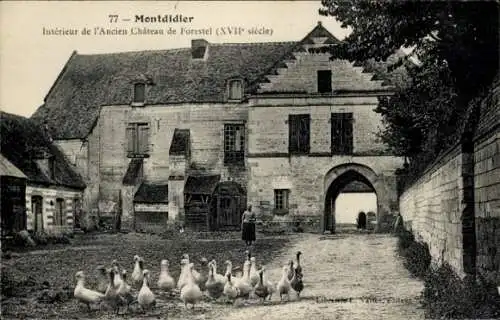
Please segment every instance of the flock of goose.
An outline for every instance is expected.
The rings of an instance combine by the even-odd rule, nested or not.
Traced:
[[[194,263],[190,262],[188,254],[184,254],[181,260],[181,271],[177,283],[169,273],[169,260],[162,260],[160,266],[160,273],[157,282],[157,289],[171,297],[178,295],[187,308],[188,304],[194,306],[207,296],[214,301],[222,297],[232,303],[239,298],[248,299],[253,295],[264,301],[271,298],[276,291],[279,295],[282,302],[285,295],[289,299],[289,294],[293,289],[299,298],[304,286],[302,268],[300,264],[300,250],[296,255],[296,261],[290,260],[288,265],[283,266],[281,279],[275,284],[266,277],[264,266],[259,271],[256,266],[256,258],[251,256],[250,252],[246,250],[246,259],[243,264],[243,271],[241,276],[233,276],[234,269],[231,261],[225,261],[226,271],[224,276],[217,272],[217,265],[215,260],[209,261],[205,258],[201,258],[201,273],[194,269]],[[121,307],[125,307],[127,312],[130,305],[137,303],[144,312],[154,307],[157,300],[150,287],[151,282],[150,271],[144,268],[144,259],[136,254],[134,258],[134,267],[129,284],[126,270],[120,268],[116,260],[112,261],[111,267],[107,269],[103,266],[98,266],[98,284],[95,290],[85,287],[85,275],[83,271],[78,271],[75,276],[77,281],[73,296],[79,301],[87,305],[89,312],[92,304],[106,303],[118,314]],[[137,294],[132,293],[138,290]]]

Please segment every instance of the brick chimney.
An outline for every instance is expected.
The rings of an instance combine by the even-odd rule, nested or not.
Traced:
[[[204,39],[193,39],[191,42],[191,47],[192,59],[206,59],[209,45],[209,42]]]

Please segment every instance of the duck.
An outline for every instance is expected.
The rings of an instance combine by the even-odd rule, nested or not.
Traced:
[[[230,300],[228,301],[234,301],[240,294],[239,289],[234,285],[232,281],[232,277],[231,272],[229,272],[226,274],[226,278],[227,280],[224,286],[223,294]]]
[[[131,279],[133,283],[133,284],[136,288],[140,288],[142,286],[143,280],[143,260],[140,256],[136,255],[134,257],[134,268],[131,275]]]
[[[100,265],[96,268],[97,272],[97,291],[102,293],[104,294],[105,293],[108,286],[108,277],[107,272],[105,266],[101,265]]]
[[[153,292],[150,290],[149,285],[150,272],[148,269],[144,269],[143,272],[143,283],[137,297],[137,300],[143,311],[144,311],[153,307],[156,305],[156,298]]]
[[[265,300],[269,295],[269,288],[264,284],[263,277],[263,272],[265,272],[261,269],[258,273],[259,277],[259,281],[258,282],[255,286],[254,288],[254,292],[256,296],[262,299],[262,302],[266,301]]]
[[[122,298],[122,302],[124,303],[128,311],[128,308],[135,300],[131,292],[131,288],[129,284],[128,284],[126,280],[127,278],[127,272],[126,270],[122,270],[121,275],[121,279],[122,281],[118,289],[118,295]]]
[[[160,273],[157,284],[158,288],[165,291],[169,293],[171,293],[174,288],[175,288],[175,281],[173,278],[169,273],[169,261],[165,259],[161,260],[160,267]]]
[[[216,273],[215,265],[214,265],[212,260],[208,265],[209,269],[210,269],[209,273],[208,278],[205,285],[208,296],[213,299],[218,299],[223,294],[224,290],[225,283],[224,279],[217,278],[215,277]]]
[[[199,287],[196,283],[192,272],[194,268],[194,263],[189,263],[187,270],[186,284],[182,287],[180,295],[181,300],[184,302],[186,309],[188,304],[191,304],[194,308],[196,303],[198,303],[203,297],[202,292]]]
[[[206,283],[208,279],[209,269],[207,266],[208,266],[208,260],[204,257],[203,256],[200,260],[201,268],[201,272],[199,272],[200,276],[199,277],[196,281],[196,283],[199,287],[201,291],[206,291]]]
[[[302,274],[298,273],[296,268],[295,270],[294,268],[294,276],[290,282],[290,285],[293,290],[297,292],[297,297],[300,298],[300,294],[304,287],[304,285],[302,279]]]
[[[249,298],[253,287],[252,286],[251,287],[249,274],[250,270],[250,263],[249,261],[245,261],[243,268],[243,274],[241,278],[239,278],[235,285],[239,290],[239,297],[245,298]]]
[[[259,281],[259,273],[257,270],[256,265],[256,261],[255,257],[251,257],[250,260],[250,283],[252,287],[255,287],[256,285]]]
[[[104,299],[109,306],[118,314],[119,312],[119,307],[124,304],[122,298],[118,293],[119,286],[117,285],[115,281],[116,279],[116,275],[115,268],[112,268],[108,270],[109,278],[109,282],[105,295]]]
[[[119,270],[119,266],[117,260],[113,260],[111,264],[114,272],[114,277],[115,277],[114,281],[115,285],[120,286],[122,281],[121,278],[121,274]]]
[[[294,264],[293,260],[289,260],[289,265],[287,277],[290,282],[294,275]]]
[[[91,311],[91,303],[98,303],[102,302],[105,296],[103,293],[89,289],[85,287],[85,275],[83,271],[79,271],[75,273],[75,278],[77,282],[74,291],[74,297],[80,302],[86,304],[89,311]]]
[[[295,272],[301,276],[303,276],[303,273],[302,268],[300,262],[301,251],[298,251],[296,254],[296,258],[297,262],[295,266]]]
[[[282,271],[282,276],[280,280],[277,285],[277,291],[279,292],[281,301],[283,301],[283,295],[286,295],[288,299],[291,288],[290,281],[288,278],[289,268],[288,266],[283,266]]]
[[[180,263],[181,267],[181,272],[178,279],[177,285],[177,289],[182,289],[182,288],[186,283],[187,272],[187,268],[189,265],[189,263],[187,259],[183,258]]]

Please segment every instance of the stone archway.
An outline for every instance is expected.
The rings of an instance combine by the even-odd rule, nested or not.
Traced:
[[[380,207],[380,190],[381,188],[378,176],[373,170],[366,166],[354,163],[348,163],[333,168],[326,173],[324,181],[324,214],[322,224],[322,231],[329,231],[333,233],[335,232],[335,202],[338,196],[349,183],[356,181],[363,183],[375,193],[377,198],[377,208]],[[377,210],[377,226],[379,219],[379,210]]]

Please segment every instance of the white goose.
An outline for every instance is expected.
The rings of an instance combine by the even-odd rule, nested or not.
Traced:
[[[187,280],[187,269],[189,265],[189,263],[187,259],[183,258],[180,263],[181,267],[181,272],[178,279],[177,284],[177,289],[182,289],[182,287],[186,284]]]
[[[186,284],[182,287],[180,295],[181,300],[184,302],[186,309],[188,304],[191,304],[194,309],[195,304],[199,302],[203,297],[203,295],[199,287],[195,282],[192,272],[194,268],[194,263],[189,263],[187,270],[187,280]]]
[[[112,266],[114,273],[114,281],[115,285],[120,286],[122,282],[121,275],[119,270],[119,266],[117,260],[113,260],[112,262]]]
[[[251,285],[249,272],[250,274],[250,261],[246,260],[244,264],[243,269],[243,273],[242,277],[238,279],[238,280],[235,284],[239,291],[239,297],[245,298],[249,298],[253,287]]]
[[[227,282],[227,277],[226,277],[221,274],[217,273],[217,265],[216,260],[213,259],[210,263],[211,265],[212,263],[213,269],[214,277],[217,282],[221,282],[225,284],[226,280]]]
[[[255,287],[259,281],[260,277],[256,267],[256,261],[255,257],[251,257],[250,260],[250,283],[252,287]]]
[[[143,283],[141,288],[138,294],[137,300],[143,311],[144,311],[153,307],[156,305],[156,298],[153,292],[150,290],[149,285],[149,279],[150,275],[149,270],[145,269],[144,271],[143,269]]]
[[[169,273],[169,261],[165,259],[161,261],[160,274],[159,276],[157,285],[159,289],[163,290],[169,293],[175,288],[175,282],[173,278]]]
[[[227,272],[226,275],[227,280],[225,284],[223,293],[228,299],[229,300],[234,302],[236,298],[240,295],[240,293],[237,287],[233,284],[232,279],[231,272]]]
[[[194,267],[193,266],[192,274],[194,278],[194,281],[198,283],[200,279],[200,273],[194,269]],[[185,254],[184,253],[183,258],[187,260],[187,270],[189,273],[189,265],[191,262],[189,256],[189,254]]]
[[[97,267],[97,291],[103,293],[103,295],[106,291],[108,284],[108,277],[106,269],[103,265],[101,265]]]
[[[288,299],[291,288],[290,281],[288,278],[289,267],[287,266],[283,266],[282,271],[282,276],[280,280],[277,285],[277,289],[280,295],[280,299],[283,300],[283,295],[286,295]]]
[[[223,293],[225,284],[224,279],[216,279],[215,274],[216,276],[215,266],[211,261],[208,265],[209,269],[210,269],[209,274],[207,281],[205,285],[207,292],[208,296],[213,299],[218,299]]]
[[[140,288],[143,282],[143,260],[140,256],[136,255],[134,257],[134,268],[131,277],[133,284],[136,288]]]
[[[76,286],[74,290],[74,297],[79,301],[87,305],[89,311],[91,311],[90,303],[100,303],[104,299],[105,295],[102,293],[89,289],[85,287],[85,275],[83,271],[78,271],[75,276],[77,282]]]
[[[121,274],[122,282],[117,291],[118,295],[122,298],[123,302],[128,310],[129,305],[133,303],[135,300],[131,292],[131,288],[129,284],[126,281],[127,275],[127,271],[123,270]]]
[[[124,305],[123,300],[119,295],[118,292],[119,286],[115,283],[116,275],[115,271],[116,267],[115,268],[111,268],[109,271],[109,283],[104,298],[107,304],[118,314],[120,305]]]
[[[266,272],[266,268],[263,266],[260,271],[261,273],[262,271],[262,278],[263,284],[267,287],[269,295],[268,296],[269,300],[271,300],[272,294],[276,291],[276,287],[275,283],[269,280]]]

